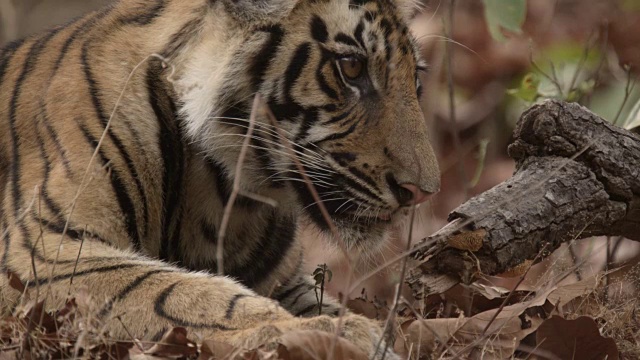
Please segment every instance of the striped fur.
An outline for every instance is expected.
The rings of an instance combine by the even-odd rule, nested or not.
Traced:
[[[106,320],[119,313],[130,334],[150,339],[171,326],[186,326],[202,334],[252,346],[293,328],[312,328],[331,331],[336,322],[328,316],[310,317],[318,312],[312,284],[302,270],[303,247],[296,238],[296,225],[302,215],[326,233],[329,228],[282,141],[293,147],[348,247],[361,251],[381,246],[401,210],[403,196],[398,184],[410,183],[432,193],[438,189],[438,170],[418,103],[417,70],[421,67],[411,37],[393,0],[264,0],[125,0],[56,29],[7,45],[0,53],[0,234],[2,270],[16,273],[32,287],[45,286],[52,290],[48,305],[57,308],[71,288],[85,287],[102,307],[98,315]],[[257,116],[240,182],[243,193],[253,193],[277,201],[276,208],[241,194],[235,202],[224,242],[224,276],[216,276],[216,245],[224,210],[230,198],[241,145],[247,135],[252,99],[258,92],[276,116],[283,140],[263,112]],[[342,335],[371,352],[381,330],[367,319],[348,314]],[[364,59],[366,72],[357,82],[347,81],[336,61],[346,55]],[[0,284],[7,305],[19,298],[2,277]],[[339,307],[330,299],[322,312],[335,316]],[[120,323],[110,329],[115,336],[127,337]],[[162,55],[165,63],[150,54]]]

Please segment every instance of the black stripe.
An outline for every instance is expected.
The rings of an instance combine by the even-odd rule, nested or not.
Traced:
[[[48,193],[48,184],[50,176],[51,168],[51,163],[48,156],[44,146],[44,141],[36,125],[36,129],[35,133],[40,152],[40,156],[44,163],[44,177],[40,194],[44,200],[45,204],[56,217],[62,217],[62,212],[60,206],[52,199],[50,197]],[[41,107],[42,110],[42,104]]]
[[[71,164],[67,156],[66,150],[64,149],[60,140],[57,134],[51,125],[49,121],[50,120],[47,113],[46,114],[45,104],[41,104],[40,106],[42,110],[42,121],[49,136],[60,156],[61,161],[68,177],[72,176]]]
[[[86,20],[73,31],[65,41],[57,58],[53,70],[53,75],[55,75],[67,53],[72,44],[78,39],[79,35],[85,35],[97,22],[103,18],[112,10],[112,6],[110,6],[105,8],[99,12],[90,14],[85,18]]]
[[[196,323],[177,318],[175,316],[168,314],[165,310],[165,305],[167,300],[172,294],[175,288],[181,281],[178,281],[169,286],[162,291],[156,299],[154,303],[154,309],[156,314],[161,317],[172,322],[174,325],[188,327],[196,329],[230,330],[235,330],[234,328],[230,328],[221,324],[213,323]],[[186,311],[187,309],[182,309]]]
[[[329,135],[322,139],[316,142],[316,145],[320,145],[318,144],[328,141],[333,141],[341,139],[348,136],[349,135],[354,132],[355,129],[358,124],[357,122],[354,122],[346,131]]]
[[[218,196],[224,207],[227,203],[230,197],[230,192],[228,183],[227,172],[223,165],[218,162],[210,157],[206,157],[206,162],[210,170],[213,174],[215,178],[215,184]]]
[[[296,224],[293,219],[283,218],[277,218],[274,210],[266,222],[266,227],[248,258],[248,259],[243,265],[236,268],[230,269],[229,275],[239,279],[246,287],[253,288],[259,284],[270,275],[277,267],[281,263],[294,240],[296,228]]]
[[[321,43],[325,43],[328,38],[328,30],[325,22],[318,16],[314,15],[311,21],[310,27],[311,31],[312,38],[317,41]]]
[[[172,227],[176,222],[175,216],[179,216],[180,208],[180,198],[182,193],[184,166],[184,146],[180,127],[177,120],[177,110],[174,102],[168,93],[159,77],[162,71],[162,64],[159,60],[155,60],[150,63],[147,73],[147,87],[149,94],[149,101],[158,122],[160,130],[159,143],[164,169],[162,183],[163,199],[162,236],[159,256],[161,260],[179,259],[180,256],[170,258],[169,245],[171,244],[171,255],[178,255],[175,250],[179,250],[180,228]]]
[[[5,220],[0,215],[0,220],[2,220],[3,221],[2,228],[0,235],[2,235],[2,240],[4,244],[4,252],[2,255],[1,265],[2,269],[5,269],[7,263],[9,251],[10,243],[11,242],[9,230],[8,226]]]
[[[375,181],[369,176],[355,167],[348,167],[348,170],[353,174],[360,179],[364,181],[377,191],[380,191],[377,187],[377,182]]]
[[[17,50],[21,47],[25,40],[21,39],[10,43],[0,50],[0,84],[2,84],[3,79],[11,59]]]
[[[296,103],[292,99],[286,100],[290,102],[280,103],[276,101],[274,97],[271,97],[268,102],[269,107],[278,121],[282,121],[283,120],[288,121],[292,121],[296,119],[303,111],[303,107]]]
[[[64,228],[65,224],[63,223],[54,223],[50,221],[43,218],[40,218],[34,215],[34,221],[45,226],[49,231],[54,233],[61,234],[64,232]],[[72,228],[67,228],[66,235],[73,240],[77,240],[78,241],[82,240],[82,236],[83,230],[76,230]]]
[[[207,221],[205,220],[201,220],[200,223],[200,230],[205,240],[214,244],[217,243],[218,230],[216,229],[215,225],[211,224]]]
[[[352,46],[359,48],[360,48],[359,44],[353,38],[342,32],[340,32],[334,37],[334,41],[342,43],[347,45]]]
[[[129,24],[144,26],[151,24],[155,19],[161,15],[166,6],[166,0],[156,0],[154,5],[150,9],[146,10],[142,13],[129,16],[119,19],[119,23],[128,25]]]
[[[115,296],[108,301],[98,314],[98,318],[102,318],[108,314],[111,310],[114,303],[117,301],[123,300],[126,297],[143,283],[147,279],[153,275],[160,273],[168,273],[173,271],[165,269],[155,269],[147,272],[139,276],[130,283]]]
[[[306,294],[310,291],[314,289],[314,286],[310,285],[309,286],[308,291],[302,292],[296,296],[289,306],[290,308],[294,308],[298,301]]]
[[[353,114],[353,112],[352,112],[357,105],[357,104],[347,110],[333,117],[329,120],[323,123],[323,125],[326,125],[335,123],[347,118],[349,116]]]
[[[177,32],[173,34],[170,40],[161,53],[163,57],[171,59],[175,54],[183,49],[194,35],[194,34],[202,24],[203,18],[197,18],[188,22]]]
[[[14,213],[17,225],[20,230],[23,237],[22,246],[31,253],[32,257],[43,258],[37,252],[31,241],[29,232],[20,215],[20,211],[22,204],[22,195],[20,189],[20,158],[19,137],[16,126],[17,116],[17,109],[22,87],[28,75],[34,68],[40,54],[50,39],[61,29],[56,29],[47,33],[39,39],[32,45],[27,54],[24,64],[16,82],[10,102],[9,111],[9,122],[10,134],[12,141],[12,151],[11,176]]]
[[[310,57],[311,47],[310,43],[304,43],[299,45],[290,61],[284,76],[284,86],[285,94],[287,102],[292,104],[297,102],[294,101],[291,91],[294,85],[301,74]]]
[[[309,284],[304,282],[300,282],[300,283],[277,295],[273,297],[276,301],[281,301],[287,298],[298,290],[302,287]]]
[[[122,213],[126,215],[126,225],[128,234],[136,250],[140,249],[141,240],[136,218],[136,209],[132,200],[121,180],[121,176],[116,177],[119,186],[115,187],[117,191]],[[101,103],[98,85],[92,74],[88,57],[88,49],[91,41],[87,40],[82,48],[81,62],[85,75],[85,79],[89,87],[89,94],[96,113],[103,127],[106,127],[108,120]],[[122,157],[125,161],[131,177],[134,181],[140,195],[145,227],[148,226],[148,217],[147,198],[145,192],[134,164],[129,154],[126,150],[121,140],[115,134],[111,126],[108,131],[109,136]],[[121,207],[124,205],[128,207]]]
[[[269,182],[269,186],[275,188],[280,188],[285,185],[275,179],[277,174],[275,168],[274,161],[271,155],[270,148],[267,144],[258,137],[254,135],[251,139],[251,143],[254,145],[253,149],[260,164],[260,168],[264,173],[264,177],[274,180]],[[255,202],[251,202],[247,204],[250,206],[260,203]],[[236,204],[238,201],[241,197],[236,198]]]
[[[44,285],[49,283],[53,283],[69,279],[72,277],[78,277],[95,274],[115,271],[128,269],[142,266],[139,264],[121,264],[117,265],[114,265],[103,267],[94,268],[70,273],[57,275],[51,278],[38,278],[37,281],[33,280],[29,280],[27,285],[29,288],[34,287],[38,285]],[[71,262],[75,263],[75,260]]]
[[[375,11],[368,10],[366,11],[365,12],[365,18],[369,23],[374,22],[377,17],[379,16],[379,12]]]
[[[228,177],[228,172],[220,162],[207,156],[206,163],[209,169],[213,174],[215,178],[215,185],[218,196],[223,206],[226,206],[231,195],[233,180]],[[256,156],[262,165],[262,169],[266,174],[267,177],[274,174],[274,170],[270,169],[271,165],[271,159],[266,150],[261,148],[259,149],[255,148],[253,149],[256,153]],[[234,206],[245,207],[243,208],[261,206],[261,203],[250,198],[237,194],[235,201]],[[252,139],[253,145],[263,147],[266,145],[257,139]]]
[[[386,19],[383,18],[380,22],[380,25],[383,30],[384,37],[385,41],[385,57],[387,62],[389,62],[391,58],[392,53],[391,44],[389,38],[390,35],[393,31],[393,27],[391,23]]]
[[[125,228],[126,226],[130,238],[134,246],[134,249],[139,250],[141,246],[136,224],[135,213],[135,209],[133,203],[121,178],[120,172],[112,166],[111,183],[122,213],[125,219]],[[93,150],[95,151],[99,141],[94,137],[84,125],[78,122],[78,125],[85,138],[90,144]],[[102,148],[98,149],[98,154],[104,166],[105,166],[111,161],[106,157]]]
[[[294,315],[296,316],[300,316],[303,314],[308,313],[314,309],[317,308],[317,304],[312,304],[295,313]]]
[[[370,2],[374,2],[376,0],[349,0],[349,7],[352,8],[356,8],[356,9],[364,6],[368,3]]]
[[[284,31],[282,27],[278,25],[272,25],[274,26],[265,27],[258,30],[262,31],[266,31],[270,33],[270,36],[261,49],[254,57],[249,71],[251,75],[252,89],[256,92],[259,85],[263,80],[264,76],[282,41],[284,35]]]
[[[299,131],[294,141],[296,144],[300,143],[300,140],[305,139],[308,135],[309,130],[319,121],[319,112],[317,108],[313,107],[304,111],[305,115]]]
[[[333,55],[327,51],[322,51],[322,57],[316,69],[316,81],[317,81],[321,91],[322,91],[330,98],[336,100],[338,99],[338,95],[337,91],[332,88],[327,81],[322,71],[325,66],[329,61],[333,59]]]
[[[346,176],[342,176],[341,179],[350,187],[359,192],[379,201],[384,203],[384,200],[376,194],[366,187],[350,178]]]
[[[331,152],[330,154],[333,159],[339,164],[345,167],[349,165],[347,164],[354,161],[358,158],[357,157],[354,153],[346,152]]]
[[[12,192],[14,203],[14,215],[18,220],[19,216],[19,210],[22,205],[22,195],[20,191],[20,161],[19,136],[16,127],[18,102],[21,95],[22,87],[28,75],[34,68],[40,54],[47,44],[50,39],[60,30],[56,29],[46,34],[32,45],[27,55],[22,69],[15,84],[9,107],[9,125],[12,142],[12,155],[11,172]]]
[[[356,28],[354,32],[354,36],[356,40],[361,46],[364,50],[365,49],[367,48],[363,39],[364,23],[363,21],[360,21]]]
[[[249,295],[241,294],[236,294],[231,300],[227,308],[225,315],[225,319],[230,320],[232,317],[236,306],[238,301],[243,298],[248,297],[249,297]]]

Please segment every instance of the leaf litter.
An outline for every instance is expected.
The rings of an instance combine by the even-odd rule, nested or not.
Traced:
[[[442,302],[431,302],[431,308],[412,309],[410,305],[400,307],[394,321],[395,333],[394,349],[404,359],[458,358],[471,359],[501,359],[529,357],[533,354],[546,354],[542,357],[563,359],[570,355],[577,359],[620,359],[616,342],[600,333],[602,319],[586,316],[576,316],[578,308],[588,308],[589,301],[597,294],[600,284],[599,277],[593,276],[572,284],[549,286],[536,292],[516,290],[507,304],[498,306],[511,293],[508,289],[478,283],[442,294],[436,295]],[[369,357],[348,341],[325,332],[308,330],[286,333],[272,343],[253,349],[241,349],[215,339],[198,340],[184,328],[176,327],[168,330],[159,342],[144,343],[135,339],[127,341],[110,339],[107,333],[95,334],[91,343],[81,339],[83,314],[78,311],[78,302],[87,302],[84,297],[78,301],[71,297],[60,310],[47,313],[44,301],[28,300],[10,316],[4,318],[0,323],[0,360],[21,358],[28,359],[44,358],[61,359],[76,357],[102,359],[128,359],[141,360],[164,359],[231,360],[310,359],[361,360]],[[390,308],[376,299],[371,301],[364,296],[347,302],[352,311],[374,319],[386,319]],[[459,303],[467,307],[463,300],[465,292],[479,300],[469,313],[450,305],[443,306],[445,300]],[[29,290],[15,275],[9,274],[11,286],[29,298]],[[335,340],[334,355],[328,354]]]

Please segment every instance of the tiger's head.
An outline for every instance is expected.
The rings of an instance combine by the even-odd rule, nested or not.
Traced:
[[[208,68],[211,72],[193,75],[194,79],[208,78],[213,84],[203,84],[213,92],[202,97],[202,87],[187,92],[183,100],[187,116],[193,119],[188,126],[191,135],[200,139],[209,155],[233,170],[242,141],[247,133],[253,95],[259,93],[278,122],[275,126],[267,116],[259,116],[254,125],[243,187],[265,194],[264,185],[274,188],[293,186],[306,215],[323,230],[329,229],[315,198],[309,190],[297,165],[290,155],[290,148],[294,151],[343,239],[351,246],[374,247],[382,241],[403,208],[423,202],[440,189],[440,173],[419,102],[421,94],[420,73],[426,68],[405,22],[404,9],[393,0],[229,0],[221,5],[228,17],[224,25],[209,25],[228,28],[227,44],[200,53],[201,61],[208,57],[218,57]],[[232,69],[213,76],[209,74],[221,71],[224,62]]]

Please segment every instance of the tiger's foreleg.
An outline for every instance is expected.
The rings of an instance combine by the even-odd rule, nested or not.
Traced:
[[[120,250],[93,238],[78,240],[52,233],[46,233],[37,241],[30,242],[22,240],[19,229],[10,228],[3,246],[3,253],[6,253],[4,268],[8,271],[17,274],[30,289],[38,288],[40,294],[50,294],[46,299],[47,308],[53,309],[60,308],[68,296],[74,297],[78,289],[85,288],[89,294],[95,315],[108,326],[114,337],[127,338],[131,335],[143,339],[152,339],[161,336],[164,331],[174,326],[184,326],[206,337],[218,332],[252,328],[262,324],[293,319],[292,315],[272,300],[257,295],[252,291],[230,279],[199,272],[191,272],[124,250]],[[0,285],[5,298],[16,301],[21,294],[9,287],[7,277],[3,275]],[[32,258],[35,265],[35,272],[32,267]],[[58,248],[64,249],[58,255]]]
[[[320,287],[315,285],[311,277],[299,274],[285,285],[277,289],[271,297],[278,301],[281,305],[295,316],[308,317],[322,315],[337,316],[340,312],[341,304],[336,300],[325,292],[321,297]],[[319,311],[320,302],[322,310]]]
[[[31,290],[39,286],[40,294],[47,294],[47,306],[51,309],[60,308],[68,296],[72,296],[81,288],[86,289],[96,317],[107,326],[113,337],[127,339],[131,336],[142,339],[157,340],[171,327],[180,326],[188,328],[191,334],[204,338],[214,338],[241,347],[254,348],[265,343],[274,342],[285,332],[304,329],[334,333],[340,322],[340,335],[373,356],[381,335],[380,327],[373,321],[357,315],[348,314],[342,319],[325,315],[308,318],[297,318],[274,300],[262,296],[228,278],[200,272],[191,272],[124,250],[118,249],[91,237],[79,240],[53,233],[43,233],[36,242],[25,241],[17,227],[10,227],[2,244],[4,269],[18,275]],[[0,287],[6,301],[18,301],[20,293],[10,287],[6,277],[0,277]],[[312,291],[283,296],[283,306],[298,297],[299,305],[309,304]],[[337,311],[336,305],[332,300],[330,309]],[[374,357],[382,359],[381,352]],[[308,280],[305,287],[313,286]],[[306,315],[313,315],[311,310]],[[31,265],[35,265],[35,273]]]

